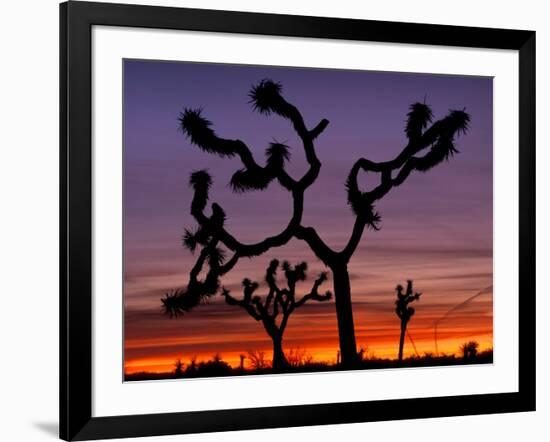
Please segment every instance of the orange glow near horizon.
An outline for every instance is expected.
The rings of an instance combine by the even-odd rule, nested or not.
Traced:
[[[132,374],[141,372],[160,373],[172,372],[175,366],[175,362],[179,359],[186,365],[192,357],[196,357],[197,362],[205,361],[211,359],[214,354],[208,353],[198,353],[191,356],[181,355],[176,353],[161,357],[126,360],[125,365],[125,374]],[[319,347],[311,349],[306,349],[308,355],[312,357],[313,361],[335,363],[338,347]],[[395,343],[388,343],[368,349],[367,357],[377,357],[387,359],[396,359]],[[439,354],[460,355],[459,348],[466,340],[455,338],[438,342]],[[493,348],[493,342],[492,335],[471,336],[468,340],[473,340],[479,343],[481,351]],[[220,354],[223,360],[230,364],[234,369],[240,365],[240,354],[246,354],[246,352],[228,352]],[[420,356],[433,350],[433,342],[414,341]],[[409,342],[405,345],[404,357],[414,356],[415,352]],[[256,349],[265,352],[268,361],[271,357],[272,348],[266,347]],[[245,368],[249,366],[245,360]]]

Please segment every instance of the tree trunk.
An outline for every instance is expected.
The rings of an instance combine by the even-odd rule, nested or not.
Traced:
[[[288,367],[288,362],[284,354],[282,346],[282,337],[273,337],[273,358],[272,367],[274,371],[280,370]]]
[[[349,274],[346,263],[343,265],[336,265],[331,268],[333,274],[334,292],[338,326],[341,360],[343,368],[352,368],[356,366],[358,361],[357,355],[353,316],[351,298]]]
[[[403,357],[403,353],[404,341],[406,329],[406,323],[402,323],[401,325],[401,329],[399,345],[399,350],[398,359],[401,363]]]

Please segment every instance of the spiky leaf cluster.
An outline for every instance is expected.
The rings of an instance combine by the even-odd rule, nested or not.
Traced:
[[[284,144],[275,142],[270,144],[266,150],[267,164],[267,169],[273,173],[274,173],[283,168],[286,161],[290,159],[289,147]]]
[[[161,298],[163,312],[171,318],[175,317],[176,318],[183,315],[200,302],[199,298],[192,299],[191,293],[188,297],[187,295],[187,291],[183,289],[175,289],[165,294],[163,298]]]
[[[260,83],[252,87],[249,96],[254,109],[260,113],[268,115],[272,112],[282,115],[286,114],[285,104],[286,104],[285,100],[281,97],[282,88],[281,84],[273,81],[270,79],[262,79]]]
[[[276,177],[283,168],[285,163],[290,158],[289,147],[280,143],[270,143],[270,145],[266,150],[266,159],[267,157],[266,167],[252,166],[238,170],[234,173],[231,179],[230,184],[234,192],[240,193],[252,190],[264,190]]]
[[[198,170],[191,173],[189,181],[189,185],[194,189],[194,194],[193,199],[191,203],[191,208],[193,213],[202,212],[206,206],[209,198],[209,190],[212,184],[212,179],[210,175],[207,170]]]
[[[408,138],[412,141],[418,140],[421,136],[423,131],[432,120],[433,118],[433,113],[429,106],[424,103],[417,102],[411,105],[407,117],[407,124],[406,122],[405,132]]]
[[[416,169],[424,173],[442,162],[450,159],[455,154],[459,152],[455,145],[455,137],[467,132],[470,120],[470,116],[463,110],[453,110],[445,118],[434,124],[434,131],[438,136],[432,145],[428,153],[422,157],[417,159]]]
[[[184,229],[184,233],[182,237],[182,245],[189,250],[194,253],[199,244],[204,246],[207,242],[208,238],[203,229],[200,227],[194,230],[188,229]]]
[[[216,154],[222,157],[233,157],[236,153],[232,145],[225,140],[219,138],[211,127],[212,123],[201,115],[203,110],[186,108],[179,116],[180,127],[190,140],[194,144],[204,151],[208,153]]]
[[[216,247],[211,249],[208,255],[208,263],[211,268],[217,268],[221,266],[224,262],[225,260],[225,252],[221,249]]]
[[[294,284],[299,281],[304,281],[307,277],[307,267],[308,267],[306,262],[302,262],[294,266],[290,265],[289,261],[283,261],[282,268],[285,274],[285,276],[289,284]]]
[[[186,289],[175,289],[165,294],[161,299],[163,312],[171,318],[176,318],[189,312],[195,307],[217,293],[220,284],[218,278],[214,277],[207,278],[202,282],[197,282],[193,284],[189,284]]]
[[[366,225],[373,230],[379,230],[379,224],[381,220],[381,216],[375,209],[373,204],[369,200],[366,194],[360,191],[358,188],[355,175],[352,170],[348,176],[345,185],[347,192],[347,200],[348,204],[356,216],[363,216]]]
[[[240,193],[252,190],[264,190],[274,178],[273,174],[260,167],[255,167],[253,168],[245,168],[237,170],[232,176],[230,181],[230,185],[234,192]]]
[[[369,203],[369,205],[365,207],[365,222],[366,226],[373,230],[377,231],[380,229],[381,215],[375,210],[373,205]]]
[[[209,189],[213,181],[211,176],[206,169],[200,169],[202,170],[197,170],[191,173],[189,181],[190,186],[196,191],[198,190]]]

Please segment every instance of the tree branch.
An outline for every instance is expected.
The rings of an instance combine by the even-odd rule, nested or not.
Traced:
[[[267,163],[265,167],[258,166],[250,150],[243,141],[220,138],[211,127],[212,123],[203,117],[201,109],[192,109],[186,108],[180,115],[179,119],[181,128],[193,144],[205,152],[215,154],[221,157],[229,157],[238,156],[243,164],[245,169],[238,170],[233,176],[231,183],[234,189],[238,191],[245,191],[251,189],[265,189],[274,178],[278,178],[282,186],[290,190],[295,186],[295,181],[283,170],[284,162],[288,157],[287,147],[273,142],[266,151]]]
[[[304,295],[300,300],[294,303],[294,308],[297,308],[303,305],[308,301],[313,300],[321,302],[326,301],[331,299],[332,295],[331,291],[326,291],[323,295],[318,292],[319,287],[327,280],[327,274],[324,272],[322,272],[315,281],[311,290],[308,294]]]
[[[296,107],[285,100],[281,95],[282,87],[279,83],[276,83],[269,79],[264,79],[257,85],[253,87],[249,95],[253,104],[254,109],[263,114],[270,115],[268,114],[275,113],[291,121],[294,129],[302,141],[306,158],[310,168],[298,182],[298,187],[303,190],[310,186],[315,180],[319,173],[321,165],[314,148],[313,140],[316,138],[325,130],[329,123],[325,118],[310,131],[306,127],[302,115]]]
[[[296,229],[294,236],[298,239],[303,240],[307,243],[318,258],[322,261],[327,264],[333,261],[336,256],[335,252],[327,246],[317,233],[314,228],[310,227],[305,227],[300,225]]]
[[[363,158],[356,161],[349,174],[346,184],[348,195],[348,203],[357,217],[351,237],[339,256],[347,262],[351,258],[359,243],[365,227],[372,227],[375,231],[379,229],[380,216],[374,209],[374,203],[384,197],[391,189],[400,185],[406,180],[412,171],[426,172],[442,162],[449,159],[458,151],[453,144],[456,136],[467,131],[470,118],[466,111],[452,111],[444,118],[434,123],[430,128],[423,132],[427,125],[432,119],[432,111],[426,104],[416,103],[411,106],[405,131],[410,141],[405,147],[393,160],[384,162],[376,162]],[[360,171],[379,174],[380,184],[370,190],[363,192],[358,187],[358,175]],[[414,156],[419,152],[428,148],[428,152],[422,156]]]
[[[249,315],[253,317],[257,321],[263,320],[261,314],[256,310],[252,304],[247,303],[243,300],[238,300],[231,295],[229,290],[223,287],[222,291],[222,295],[225,299],[226,303],[230,305],[237,305],[245,309]]]
[[[223,157],[239,156],[245,168],[235,172],[231,180],[232,187],[238,191],[266,188],[273,179],[277,178],[282,186],[291,191],[293,199],[293,212],[289,223],[282,231],[259,242],[251,244],[246,244],[239,241],[224,228],[225,213],[219,204],[213,203],[211,217],[203,213],[208,201],[212,178],[205,170],[195,172],[191,175],[190,184],[195,191],[191,206],[191,213],[200,226],[195,232],[185,231],[184,244],[193,252],[198,244],[204,246],[213,236],[235,254],[229,267],[233,267],[240,257],[249,257],[261,255],[270,249],[284,245],[293,237],[303,237],[315,245],[319,254],[327,256],[330,250],[316,234],[300,227],[303,210],[304,191],[317,177],[321,166],[314,149],[313,140],[321,134],[328,125],[328,120],[324,119],[309,132],[298,109],[283,98],[280,93],[281,86],[269,80],[264,80],[251,90],[250,94],[255,109],[267,114],[274,112],[290,120],[303,143],[306,157],[310,167],[298,183],[283,168],[289,157],[288,147],[279,143],[271,143],[266,152],[267,158],[266,166],[262,167],[258,165],[248,147],[240,140],[230,140],[219,137],[211,127],[212,123],[203,117],[201,110],[186,109],[180,115],[181,128],[193,144],[205,151]]]

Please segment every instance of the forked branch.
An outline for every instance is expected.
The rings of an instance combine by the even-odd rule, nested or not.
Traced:
[[[411,106],[405,129],[409,142],[401,152],[393,160],[385,162],[376,162],[363,158],[358,159],[350,171],[346,184],[349,204],[356,216],[356,221],[350,238],[346,246],[341,252],[341,256],[346,262],[351,258],[359,243],[365,226],[378,231],[381,217],[374,207],[374,203],[382,198],[393,188],[402,184],[413,171],[426,172],[459,152],[455,145],[455,137],[467,131],[470,117],[464,110],[453,110],[444,118],[434,123],[430,128],[426,129],[427,125],[432,122],[432,112],[428,105],[421,103],[416,103]],[[361,170],[367,173],[375,173],[379,175],[379,184],[370,190],[360,191],[358,183],[358,175]],[[426,153],[421,156],[416,155],[427,149]]]

